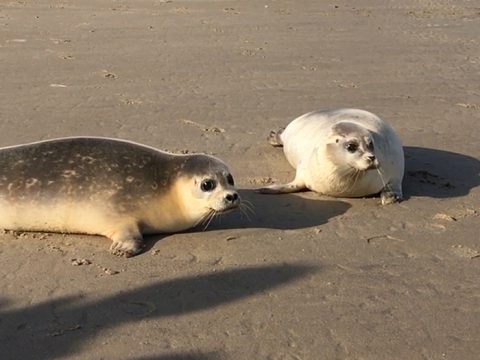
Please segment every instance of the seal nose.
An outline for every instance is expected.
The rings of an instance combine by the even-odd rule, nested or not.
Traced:
[[[367,160],[369,164],[368,167],[370,169],[376,169],[378,166],[379,165],[375,155],[371,154],[370,154],[365,157],[369,160]]]
[[[237,192],[232,192],[234,193],[228,193],[225,197],[226,202],[233,204],[234,203],[238,202],[239,196]]]

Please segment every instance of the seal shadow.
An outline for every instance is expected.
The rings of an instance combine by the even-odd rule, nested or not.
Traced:
[[[217,353],[213,352],[205,353],[200,353],[197,352],[193,353],[181,353],[168,355],[164,355],[144,357],[132,359],[133,360],[212,360],[221,359],[221,355]]]
[[[264,229],[293,230],[318,226],[326,223],[332,218],[343,214],[352,206],[348,203],[334,198],[325,198],[313,192],[305,192],[306,196],[298,194],[260,194],[251,189],[238,189],[243,202],[248,203],[251,210],[245,209],[235,209],[225,214],[220,214],[208,224],[201,224],[184,232],[187,233],[218,230],[251,229]],[[175,234],[155,234],[144,237],[144,248],[140,256],[149,251],[161,240]]]
[[[134,288],[99,299],[90,299],[81,294],[51,299],[30,306],[5,308],[10,305],[4,298],[0,303],[0,352],[2,360],[19,359],[34,359],[43,360],[61,358],[81,350],[84,343],[88,343],[103,331],[108,331],[128,323],[144,323],[145,318],[150,320],[175,315],[184,315],[216,307],[285,285],[318,271],[320,267],[297,264],[284,264],[280,265],[259,266],[230,269],[224,271],[153,282],[147,285]],[[212,353],[199,353],[195,352],[165,355],[158,355],[157,359],[187,359],[198,360],[209,358]]]
[[[404,195],[406,199],[412,196],[442,198],[447,198],[463,196],[468,194],[474,188],[480,185],[480,161],[473,157],[457,153],[442,150],[426,148],[406,146],[404,150],[406,162],[405,176],[403,182]]]
[[[144,357],[131,359],[134,360],[212,360],[221,359],[221,355],[215,352],[203,353],[196,352],[194,353],[178,353],[160,356]]]
[[[309,191],[306,196],[299,194],[278,194],[274,195],[264,194],[260,194],[250,189],[241,189],[239,192],[243,202],[247,203],[253,209],[250,211],[244,207],[242,215],[238,210],[218,217],[210,227],[211,230],[220,229],[232,229],[263,228],[283,230],[293,230],[318,226],[327,223],[331,218],[344,214],[351,206],[349,203],[332,198],[326,199],[317,194]]]

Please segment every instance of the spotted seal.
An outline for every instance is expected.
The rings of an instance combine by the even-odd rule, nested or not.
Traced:
[[[167,153],[148,146],[124,140],[94,137],[61,138],[9,147],[0,148],[0,228],[11,230],[93,234],[104,235],[112,240],[111,251],[117,255],[131,257],[142,250],[142,234],[178,232],[191,228],[216,214],[238,207],[241,199],[234,187],[234,180],[227,166],[215,157],[201,154],[179,155]]]
[[[294,119],[286,128],[271,132],[269,138],[270,145],[283,146],[284,153],[288,161],[296,170],[295,179],[290,183],[281,185],[275,184],[258,190],[262,193],[289,193],[307,189],[335,197],[362,197],[380,193],[382,205],[397,202],[403,199],[402,182],[404,171],[404,157],[403,148],[399,137],[391,126],[374,114],[363,110],[343,108],[334,110],[311,112]]]

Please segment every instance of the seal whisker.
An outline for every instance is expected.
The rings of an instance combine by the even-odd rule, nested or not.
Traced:
[[[363,171],[359,170],[357,170],[354,175],[353,177],[353,181],[348,190],[349,191],[351,191],[355,186],[360,176],[361,177],[363,175]]]
[[[242,205],[243,203],[246,204],[247,204],[253,208],[254,206],[254,204],[250,201],[246,199],[243,199],[242,201]]]
[[[199,225],[203,225],[205,221],[205,220],[208,216],[210,213],[210,209],[209,212],[208,212],[199,219],[196,224],[197,226]]]
[[[240,208],[239,208],[242,214],[246,217],[249,222],[253,222],[252,221],[248,213],[245,209],[246,209],[246,207],[240,206]]]
[[[203,231],[206,231],[208,227],[216,215],[218,213],[214,210],[212,210],[209,215],[209,219],[204,228]]]
[[[362,171],[354,168],[352,166],[353,171],[350,172],[344,175],[346,178],[345,186],[343,190],[344,193],[347,193],[353,189]]]
[[[357,181],[359,176],[360,176],[361,171],[357,170],[355,171],[354,171],[352,176],[349,178],[349,182],[347,183],[347,187],[345,191],[346,192],[347,192],[351,191],[354,187]]]
[[[355,175],[355,171],[352,172],[348,171],[349,172],[344,172],[343,175],[341,175],[345,180],[342,185],[342,192],[346,192],[348,189],[349,185],[351,182],[351,178]]]
[[[354,188],[359,178],[362,178],[360,177],[364,176],[365,172],[364,170],[359,170],[355,178],[354,182],[352,186],[352,188]]]
[[[202,222],[201,223],[202,227],[203,227],[202,231],[205,231],[208,226],[209,223],[213,213],[211,212],[209,212],[204,218]]]
[[[240,208],[243,208],[249,211],[252,215],[256,215],[254,208],[254,206],[251,202],[247,200],[243,200],[241,204],[240,203]]]
[[[342,177],[353,175],[359,170],[351,166],[346,166],[348,167],[343,167],[341,171],[338,171],[337,170],[336,175]]]
[[[199,222],[199,224],[204,225],[208,222],[211,216],[213,216],[213,213],[216,212],[212,209],[210,210],[209,211],[209,212],[204,215]]]
[[[388,188],[388,186],[385,181],[383,173],[380,168],[381,167],[377,167],[377,169],[376,169],[379,175],[382,182],[384,188]]]

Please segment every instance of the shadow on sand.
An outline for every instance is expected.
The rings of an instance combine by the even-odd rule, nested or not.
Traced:
[[[272,195],[260,194],[250,189],[241,189],[239,192],[243,202],[249,202],[253,211],[244,210],[248,214],[242,214],[240,210],[236,209],[228,213],[217,216],[211,223],[205,224],[201,224],[185,232],[196,232],[235,229],[269,229],[290,230],[306,228],[318,226],[326,223],[332,218],[343,214],[352,206],[348,203],[332,198],[327,200],[314,193],[311,196],[319,198],[310,199],[298,194],[290,194]],[[145,247],[143,253],[150,251],[157,243],[172,234],[157,234],[145,236]]]
[[[406,168],[403,186],[406,198],[413,196],[425,197],[444,198],[457,197],[466,195],[474,188],[480,185],[480,161],[473,157],[456,153],[440,150],[408,146],[404,148],[406,160]]]
[[[329,199],[322,198],[318,195],[312,193],[315,198],[311,199],[298,194],[292,194],[270,195],[256,193],[254,190],[245,189],[239,191],[243,200],[250,203],[253,207],[254,213],[249,213],[248,217],[239,215],[238,209],[234,212],[224,215],[211,225],[211,229],[265,228],[270,229],[290,230],[306,228],[317,226],[327,223],[332,218],[344,214],[351,206],[350,204],[333,198]]]
[[[131,359],[134,360],[218,360],[222,358],[220,354],[215,352],[201,353],[194,352],[196,353],[180,353],[161,356],[144,357]]]
[[[208,230],[242,229],[255,228],[290,230],[314,227],[327,223],[331,219],[344,213],[352,206],[343,199],[323,197],[316,195],[306,197],[299,194],[266,195],[257,193],[250,189],[244,189],[239,191],[243,200],[250,203],[255,211],[247,217],[241,215],[238,210],[223,215],[217,218],[208,226]],[[465,196],[474,188],[480,185],[480,160],[469,156],[441,150],[404,146],[406,165],[403,187],[405,200],[411,197],[423,197],[446,198]],[[155,235],[147,238],[146,251],[150,250],[154,244],[166,236],[160,235]],[[191,231],[202,231],[205,227],[201,225]]]
[[[286,284],[313,272],[318,268],[301,265],[280,265],[243,268],[158,282],[110,296],[96,301],[91,301],[81,296],[72,296],[54,299],[28,307],[3,310],[6,306],[6,301],[0,301],[0,352],[2,360],[15,359],[53,359],[67,356],[74,353],[85,343],[94,338],[101,332],[124,324],[137,322],[143,319],[157,319],[165,316],[186,314],[219,306]],[[185,359],[200,360],[210,358],[214,353],[187,353],[183,354],[160,355],[154,359],[169,360]]]

